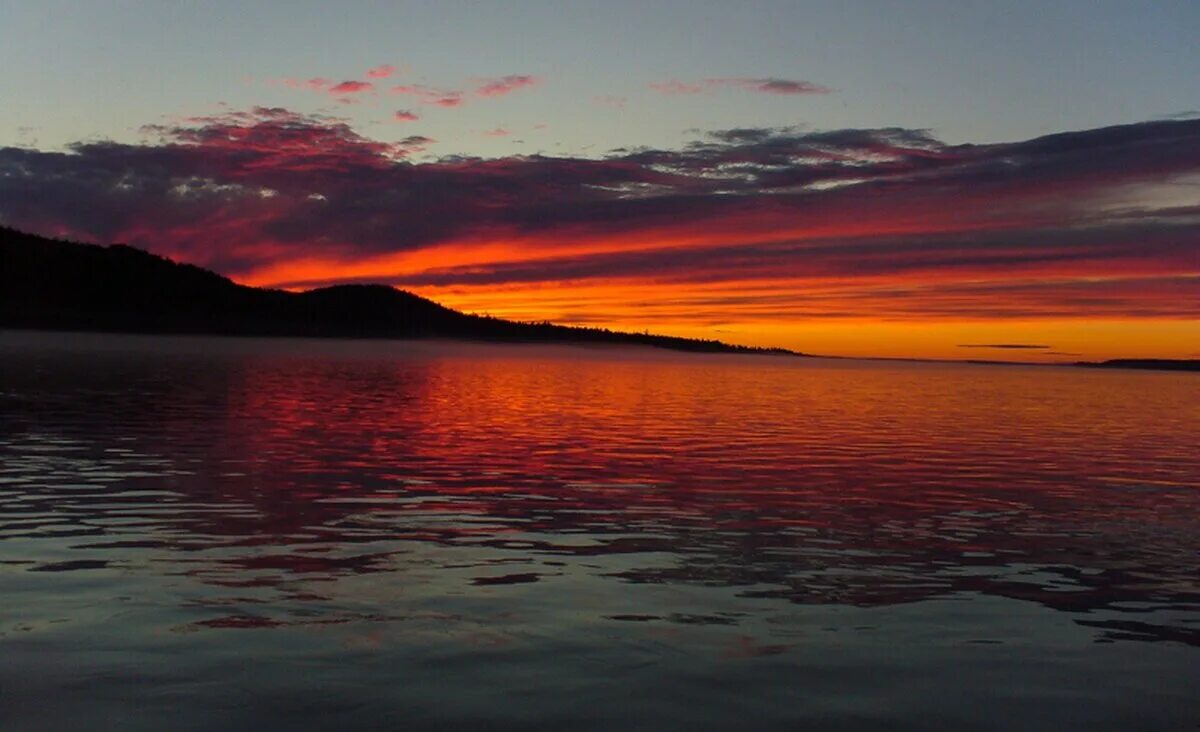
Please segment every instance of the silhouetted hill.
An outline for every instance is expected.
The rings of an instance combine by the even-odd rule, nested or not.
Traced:
[[[1101,362],[1079,362],[1074,365],[1092,368],[1112,368],[1181,371],[1200,371],[1200,360],[1190,359],[1114,359]]]
[[[0,227],[0,327],[10,328],[155,333],[189,333],[276,336],[403,338],[441,337],[513,342],[641,344],[686,351],[780,353],[798,355],[784,349],[760,349],[729,345],[717,341],[617,332],[601,329],[515,322],[460,313],[418,296],[383,285],[336,286],[297,293],[243,286],[208,270],[183,264],[125,245],[100,246],[49,239]]]

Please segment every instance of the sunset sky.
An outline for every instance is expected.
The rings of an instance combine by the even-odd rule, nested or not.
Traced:
[[[301,289],[346,282],[387,282],[461,309],[500,316],[684,335],[829,354],[1061,361],[1132,356],[1200,359],[1200,2],[788,2],[252,3],[0,1],[0,224],[96,243],[123,242],[219,271],[244,284]]]

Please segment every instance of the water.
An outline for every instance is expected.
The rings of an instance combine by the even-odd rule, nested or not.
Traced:
[[[680,355],[650,350],[22,334],[0,335],[0,726],[3,730],[522,729],[1196,729],[1200,711],[1200,377],[1190,374],[811,360],[755,356]]]

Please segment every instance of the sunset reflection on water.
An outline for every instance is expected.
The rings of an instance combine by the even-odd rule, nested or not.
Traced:
[[[66,722],[118,712],[132,673],[147,693],[144,728],[242,728],[273,699],[310,694],[315,717],[293,704],[298,727],[324,728],[386,705],[411,724],[604,725],[670,720],[718,728],[748,711],[771,723],[914,724],[919,715],[984,729],[998,708],[1035,723],[1146,720],[1160,728],[1196,720],[1194,672],[1200,665],[1200,383],[1190,374],[672,354],[660,351],[427,344],[76,336],[69,346],[51,336],[8,333],[0,341],[0,576],[7,608],[0,620],[2,709],[18,724],[36,718],[34,698],[64,698],[51,718]],[[200,719],[186,710],[208,705],[217,717]],[[605,706],[589,715],[568,697]],[[628,712],[603,705],[632,699]]]

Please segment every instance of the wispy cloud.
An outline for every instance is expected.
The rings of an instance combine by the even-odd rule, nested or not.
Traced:
[[[391,77],[396,71],[396,67],[394,65],[384,64],[369,69],[366,73],[369,78],[382,79]]]
[[[692,82],[673,80],[651,83],[650,88],[664,95],[681,95],[706,93],[722,88],[739,88],[750,91],[769,94],[782,95],[826,94],[833,92],[830,88],[808,81],[777,78],[757,78],[740,77],[736,78],[710,78]]]
[[[616,109],[624,109],[629,99],[623,96],[607,95],[600,95],[593,97],[593,101],[598,104]]]
[[[391,94],[410,95],[414,97],[422,104],[438,106],[448,108],[461,106],[464,102],[462,91],[442,89],[416,84],[394,85],[390,90]]]
[[[283,84],[291,88],[304,89],[315,91],[324,91],[333,84],[330,80],[322,77],[317,77],[304,80],[292,78],[286,78],[282,80]]]
[[[505,96],[521,89],[531,87],[539,83],[541,78],[528,75],[509,75],[501,77],[475,79],[475,86],[468,88],[443,88],[417,84],[405,84],[393,86],[390,91],[394,94],[412,95],[422,104],[446,107],[458,107],[466,104],[470,98],[493,98]]]
[[[807,81],[772,78],[735,78],[711,80],[719,84],[736,86],[748,90],[762,93],[782,95],[817,94],[826,94],[832,92],[830,88]]]
[[[703,82],[684,82],[677,80],[669,80],[661,82],[653,82],[649,84],[650,88],[665,95],[698,94],[709,90],[713,87]]]
[[[476,80],[477,85],[474,90],[474,95],[482,97],[498,97],[507,95],[520,89],[534,86],[542,81],[539,77],[528,75],[509,75],[500,77]]]
[[[1200,118],[1200,110],[1192,109],[1194,110],[1185,110],[1167,114],[1160,115],[1153,118],[1156,120],[1187,120]]]
[[[501,97],[541,84],[541,77],[523,74],[512,74],[496,77],[476,77],[462,87],[442,87],[419,83],[395,84],[387,90],[392,94],[413,96],[419,104],[449,108],[461,107],[472,99],[484,99]],[[336,84],[323,76],[306,80],[286,78],[274,83],[281,83],[291,88],[302,89],[333,95],[341,103],[353,103],[355,96],[378,91],[374,81],[360,80],[346,80]],[[368,70],[366,74],[368,79],[382,80],[393,76],[397,69],[391,65],[381,65]]]
[[[419,116],[411,111],[405,110],[399,110],[394,113],[393,118],[395,121],[402,122],[410,122],[419,120]]]

